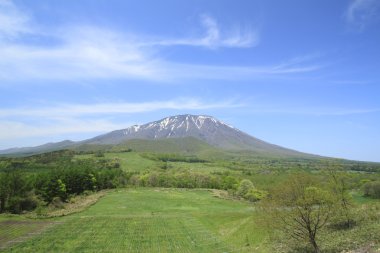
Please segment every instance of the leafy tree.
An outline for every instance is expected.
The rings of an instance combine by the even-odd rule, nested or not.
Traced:
[[[302,175],[294,176],[272,191],[269,197],[265,202],[264,209],[269,216],[267,216],[270,223],[274,228],[283,231],[285,235],[289,236],[298,242],[307,242],[312,248],[315,253],[321,252],[317,241],[317,237],[321,230],[327,223],[333,215],[334,200],[332,193],[322,188],[308,175]]]
[[[231,189],[236,190],[238,183],[237,179],[231,176],[225,176],[224,178],[223,176],[222,184],[222,188],[225,190]]]
[[[89,173],[84,176],[84,186],[85,190],[89,190],[92,191],[96,190],[96,189],[97,180],[94,174],[93,173]]]
[[[25,175],[18,171],[11,171],[0,174],[0,212],[9,211],[13,213],[20,213],[21,211],[34,208],[36,205],[34,198],[33,200],[34,194],[30,193],[32,189],[28,180]]]
[[[1,173],[0,176],[0,213],[4,212],[6,208],[6,204],[10,194],[9,180],[8,179],[7,174],[3,173]]]
[[[252,202],[258,201],[264,199],[269,194],[265,191],[259,190],[255,188],[251,188],[244,196],[244,198]]]
[[[58,179],[51,179],[49,183],[47,184],[47,188],[45,193],[45,197],[48,202],[51,202],[55,197],[59,197],[62,201],[66,200],[67,197],[66,186],[61,179],[57,178]]]
[[[364,184],[363,188],[364,192],[364,196],[375,198],[380,198],[380,181],[375,181],[373,182],[368,182]]]
[[[243,179],[240,183],[240,184],[237,190],[236,195],[243,198],[253,202],[256,201],[260,200],[267,196],[267,192],[260,190],[256,189],[251,181],[247,179]]]
[[[244,197],[250,190],[254,188],[254,187],[253,183],[249,180],[247,179],[243,179],[240,183],[237,191],[237,195],[241,197]]]
[[[353,203],[352,197],[349,193],[348,181],[347,176],[340,174],[334,169],[329,171],[330,181],[330,185],[333,195],[335,199],[338,222],[343,218],[343,225],[346,227],[350,227],[354,224],[352,211]]]

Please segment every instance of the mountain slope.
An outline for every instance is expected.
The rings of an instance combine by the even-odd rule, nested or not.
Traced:
[[[212,117],[201,115],[177,115],[142,125],[135,125],[128,128],[111,132],[82,142],[84,144],[119,144],[125,141],[134,139],[153,140],[192,137],[203,141],[212,146],[228,150],[247,150],[262,154],[301,156],[305,154],[265,142],[249,135]]]
[[[10,155],[15,154],[30,155],[40,153],[55,151],[60,150],[71,147],[71,146],[75,145],[75,142],[68,140],[52,143],[48,143],[41,145],[33,147],[12,148],[4,150],[0,150],[0,155]]]
[[[149,150],[157,148],[157,153],[166,149],[159,148],[169,144],[173,148],[165,148],[175,151],[177,147],[182,150],[192,150],[193,153],[197,148],[202,149],[205,145],[214,147],[220,149],[234,151],[248,151],[260,155],[281,156],[302,157],[306,156],[310,157],[313,156],[271,144],[251,136],[210,116],[186,114],[168,117],[160,120],[141,125],[135,125],[128,128],[114,131],[86,140],[78,142],[65,141],[58,143],[50,143],[36,147],[30,148],[19,148],[0,151],[0,154],[29,154],[45,152],[67,148],[82,149],[81,146],[87,150],[92,148],[97,149],[102,146],[108,149],[114,146],[127,146],[127,145],[143,147],[142,149]],[[143,140],[173,140],[175,141],[157,142],[140,142]],[[189,142],[189,138],[198,139]],[[146,147],[150,145],[153,147]],[[191,145],[188,147],[184,146]]]

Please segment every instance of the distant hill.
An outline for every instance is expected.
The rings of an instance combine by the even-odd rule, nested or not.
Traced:
[[[24,155],[30,155],[47,152],[60,150],[65,149],[71,147],[76,144],[75,143],[75,142],[69,140],[65,140],[60,142],[43,144],[43,145],[32,147],[12,148],[4,150],[0,150],[0,155],[15,155],[19,154]]]
[[[193,152],[204,150],[209,150],[213,148],[231,151],[243,151],[260,155],[295,157],[313,157],[313,155],[303,153],[272,144],[266,142],[249,135],[211,116],[186,114],[168,117],[160,120],[141,125],[135,125],[125,129],[117,130],[86,140],[78,142],[66,141],[55,143],[50,143],[35,147],[21,148],[17,148],[0,151],[0,154],[6,155],[15,154],[22,154],[26,155],[70,148],[82,150],[101,149],[122,146],[130,146],[130,148],[143,151],[158,152]]]

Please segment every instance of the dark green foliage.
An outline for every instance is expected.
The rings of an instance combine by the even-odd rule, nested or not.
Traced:
[[[168,162],[178,162],[197,163],[206,163],[207,161],[203,159],[201,159],[195,156],[184,156],[177,154],[151,154],[145,153],[140,155],[142,156],[142,157],[153,160],[157,161]]]
[[[373,182],[368,182],[364,184],[363,188],[364,192],[364,196],[369,197],[380,199],[380,181],[375,181]]]
[[[15,213],[19,213],[23,210],[30,210],[36,207],[37,203],[33,195],[32,191],[32,187],[30,182],[26,175],[18,171],[12,171],[5,173],[0,173],[0,213],[2,212],[9,211]]]
[[[126,184],[126,179],[123,171],[119,168],[120,164],[116,161],[112,159],[105,159],[97,161],[93,159],[81,160],[77,161],[73,159],[74,155],[74,151],[57,151],[24,158],[16,158],[6,159],[1,163],[3,171],[2,173],[0,169],[0,212],[6,212],[19,213],[25,210],[31,210],[37,207],[40,202],[36,196],[40,196],[43,200],[49,203],[58,198],[62,201],[66,201],[71,195],[76,195],[81,194],[86,191],[93,191],[111,188],[115,188]]]
[[[86,191],[94,191],[104,189],[115,188],[123,184],[124,173],[118,168],[114,168],[114,163],[104,162],[97,163],[93,160],[89,159],[87,160],[81,160],[68,163],[64,168],[60,168],[48,173],[38,175],[34,185],[36,189],[36,192],[43,196],[45,201],[50,202],[56,197],[60,197],[61,200],[65,201],[69,195],[76,195],[81,194]]]
[[[62,201],[66,200],[67,196],[67,192],[65,183],[63,183],[61,179],[52,177],[49,181],[48,180],[45,190],[44,188],[43,196],[47,202],[51,202],[55,197],[59,197]]]

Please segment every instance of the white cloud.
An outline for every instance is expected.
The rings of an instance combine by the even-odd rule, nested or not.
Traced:
[[[0,80],[5,81],[24,81],[39,80],[79,81],[85,79],[138,79],[155,81],[176,82],[188,79],[242,79],[260,77],[264,75],[282,75],[313,71],[319,68],[319,66],[256,66],[221,66],[190,64],[183,64],[165,59],[159,54],[162,46],[186,45],[216,49],[222,47],[252,47],[258,43],[258,34],[250,29],[235,28],[230,32],[221,29],[216,20],[206,15],[201,15],[201,22],[205,30],[205,35],[197,38],[173,39],[160,39],[152,40],[142,36],[130,35],[120,32],[92,26],[64,26],[52,31],[41,29],[37,30],[28,16],[18,9],[10,0],[0,0],[0,17],[9,21],[0,23],[0,33],[8,39],[0,42]],[[57,44],[47,46],[25,44],[19,39],[13,40],[12,38],[32,33],[36,36],[51,37]],[[0,85],[7,85],[6,82],[2,82]],[[6,12],[7,8],[12,10]]]
[[[108,103],[86,104],[71,104],[53,105],[36,108],[18,108],[0,109],[0,143],[5,143],[12,140],[13,146],[17,139],[23,147],[27,144],[21,140],[40,137],[45,139],[49,137],[52,139],[62,136],[65,138],[71,138],[75,135],[92,134],[98,134],[118,129],[123,129],[133,124],[130,122],[120,122],[120,115],[127,115],[152,112],[163,110],[180,111],[189,111],[194,110],[199,111],[213,109],[221,109],[241,107],[244,106],[233,101],[204,102],[198,99],[190,98],[182,98],[174,100],[144,102],[138,103]],[[0,148],[4,148],[9,147],[9,145],[0,145]],[[41,142],[37,138],[33,145]]]
[[[26,13],[21,11],[15,6],[11,0],[0,0],[0,41],[9,38],[15,38],[22,34],[33,32],[30,25],[31,21],[30,18]]]
[[[275,107],[277,106],[268,106],[262,105],[264,106],[255,106],[250,108],[249,112],[256,114],[268,114],[293,115],[316,116],[347,116],[351,115],[364,114],[379,113],[380,109],[376,108],[365,109],[346,108],[326,107],[296,106],[298,107],[284,106],[286,105]]]
[[[62,45],[48,48],[23,45],[3,45],[0,49],[0,79],[7,80],[26,80],[33,79],[56,80],[101,79],[113,79],[117,78],[130,79],[138,79],[160,81],[175,81],[187,79],[243,79],[266,75],[276,75],[309,72],[321,67],[317,65],[305,65],[301,64],[289,66],[276,65],[272,66],[228,66],[185,64],[171,62],[158,56],[157,49],[143,47],[120,34],[92,27],[81,27],[74,30],[62,32]]]
[[[0,48],[0,78],[7,80],[44,79],[56,79],[60,80],[84,78],[142,78],[147,79],[151,78],[160,79],[160,69],[158,61],[148,54],[149,50],[143,50],[123,38],[124,37],[120,34],[92,27],[78,27],[74,29],[64,29],[59,32],[60,44],[52,47],[41,47],[7,43]]]
[[[345,13],[345,17],[347,22],[352,25],[361,30],[363,29],[372,22],[378,20],[379,20],[380,5],[380,1],[376,0],[352,0],[347,9]]]
[[[205,15],[201,15],[201,23],[205,29],[205,36],[197,38],[173,39],[169,39],[152,41],[145,44],[151,45],[172,46],[195,46],[204,47],[208,48],[215,49],[222,47],[234,47],[238,48],[251,47],[257,46],[259,42],[259,37],[258,32],[252,29],[242,29],[240,25],[236,27],[229,32],[221,31],[220,27],[217,21],[213,17],[203,14]]]
[[[158,101],[134,103],[108,103],[86,104],[72,104],[52,105],[40,108],[24,108],[0,109],[0,119],[2,118],[23,116],[32,117],[40,117],[53,119],[62,118],[71,118],[104,114],[110,115],[113,114],[131,114],[156,111],[168,109],[175,110],[197,110],[216,109],[241,107],[243,105],[233,101],[205,102],[192,98],[182,98],[178,99],[165,101]]]
[[[93,120],[71,119],[64,120],[60,120],[55,122],[50,122],[43,124],[36,125],[32,125],[29,123],[7,120],[0,120],[0,139],[2,142],[8,140],[14,141],[17,139],[22,139],[34,137],[45,137],[49,136],[54,137],[61,135],[74,134],[80,134],[97,133],[106,132],[127,127],[132,124],[128,123],[122,123],[116,124],[111,121],[103,120]]]

